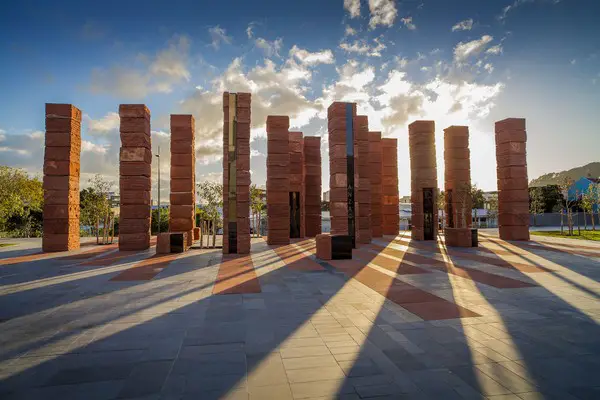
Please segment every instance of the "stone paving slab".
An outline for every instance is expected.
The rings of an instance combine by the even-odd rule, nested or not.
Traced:
[[[29,257],[40,250],[34,241],[24,242],[17,252],[9,247],[0,249],[0,399],[127,399],[365,399],[443,399],[589,399],[598,397],[600,290],[600,245],[542,238],[528,243],[500,241],[494,234],[482,233],[481,248],[444,252],[443,240],[435,244],[412,243],[405,234],[384,237],[357,251],[355,260],[325,263],[315,258],[314,240],[300,240],[283,247],[270,247],[261,239],[253,239],[251,255],[236,262],[222,256],[220,249],[194,249],[155,265],[151,250],[118,255],[110,246],[85,245],[78,252]],[[469,316],[447,319],[447,311],[438,307],[469,310]],[[125,273],[127,280],[114,280]]]

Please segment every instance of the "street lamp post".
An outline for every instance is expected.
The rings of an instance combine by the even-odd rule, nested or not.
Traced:
[[[158,226],[157,233],[160,233],[161,225],[161,209],[160,190],[161,192],[160,185],[161,178],[160,171],[160,146],[158,146],[158,154],[154,155],[158,158],[158,222]]]

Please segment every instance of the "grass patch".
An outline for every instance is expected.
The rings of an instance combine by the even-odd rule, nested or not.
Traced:
[[[571,239],[587,240],[596,241],[600,241],[600,231],[595,231],[587,230],[589,231],[581,230],[580,236],[576,230],[575,228],[573,236],[566,235],[567,229],[562,236],[560,231],[534,231],[530,232],[532,235],[541,236],[555,237]]]
[[[0,247],[7,247],[16,245],[17,244],[11,243],[0,243]]]

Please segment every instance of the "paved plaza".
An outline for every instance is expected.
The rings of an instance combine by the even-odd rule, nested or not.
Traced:
[[[480,248],[446,248],[443,242],[412,242],[408,233],[376,239],[354,251],[353,260],[316,261],[314,240],[307,239],[283,246],[268,246],[263,239],[253,239],[250,256],[223,256],[220,249],[194,249],[181,254],[155,255],[154,246],[146,251],[119,252],[116,245],[98,246],[85,242],[77,252],[43,254],[40,240],[21,240],[18,246],[0,247],[0,399],[12,399],[331,399],[389,398],[394,399],[600,399],[600,243],[535,237],[531,242],[502,242],[494,232],[480,231]]]

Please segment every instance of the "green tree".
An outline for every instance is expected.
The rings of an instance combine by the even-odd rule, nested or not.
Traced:
[[[442,214],[442,218],[441,223],[442,231],[445,227],[446,222],[445,219],[445,215],[446,199],[446,195],[444,191],[440,191],[440,192],[437,198],[437,202],[438,210],[441,210]]]
[[[103,224],[103,243],[108,243],[109,227],[112,221],[115,217],[110,208],[109,193],[113,183],[104,179],[100,174],[97,174],[89,180],[89,187],[80,192],[80,221],[83,225],[94,226],[94,230],[96,235],[97,243],[99,243],[100,227],[100,220]]]
[[[41,180],[37,177],[30,177],[24,170],[5,166],[0,166],[0,231],[10,231],[13,235],[26,237],[37,236],[41,235],[41,214],[43,206],[43,190]]]
[[[169,232],[169,210],[164,208],[160,209],[160,232]],[[159,222],[159,214],[158,209],[153,209],[151,215],[152,215],[151,222],[151,230],[152,236],[158,232]]]
[[[533,222],[534,226],[537,226],[536,219],[536,215],[544,213],[546,206],[545,198],[543,188],[539,187],[534,187],[529,189],[529,210],[533,217]]]
[[[256,184],[252,184],[250,188],[250,198],[251,202],[250,204],[254,219],[255,234],[258,238],[260,235],[260,231],[262,215],[263,212],[266,207],[264,196],[264,190],[257,187]]]
[[[223,186],[221,183],[205,181],[203,182],[197,183],[197,192],[198,198],[203,207],[203,208],[207,215],[208,219],[212,221],[211,227],[212,229],[213,242],[212,246],[216,248],[216,235],[219,225],[219,221],[221,216],[219,210],[223,205]]]
[[[591,216],[592,230],[596,231],[595,230],[594,208],[598,202],[597,198],[600,194],[598,191],[598,184],[590,184],[587,190],[582,194],[581,199],[581,206],[584,211],[584,215],[585,227],[587,231],[587,221],[585,221],[585,212],[589,213]]]
[[[561,210],[561,234],[563,230],[563,216],[566,212],[567,217],[568,233],[569,237],[573,235],[573,225],[574,225],[572,209],[577,199],[578,194],[577,192],[574,199],[569,196],[569,191],[575,181],[571,178],[566,176],[559,182],[558,187],[562,194],[563,198],[564,209]]]
[[[483,209],[485,202],[485,198],[483,190],[479,189],[476,184],[469,185],[470,189],[471,211],[473,217],[475,220],[477,215],[476,212],[477,209]]]

